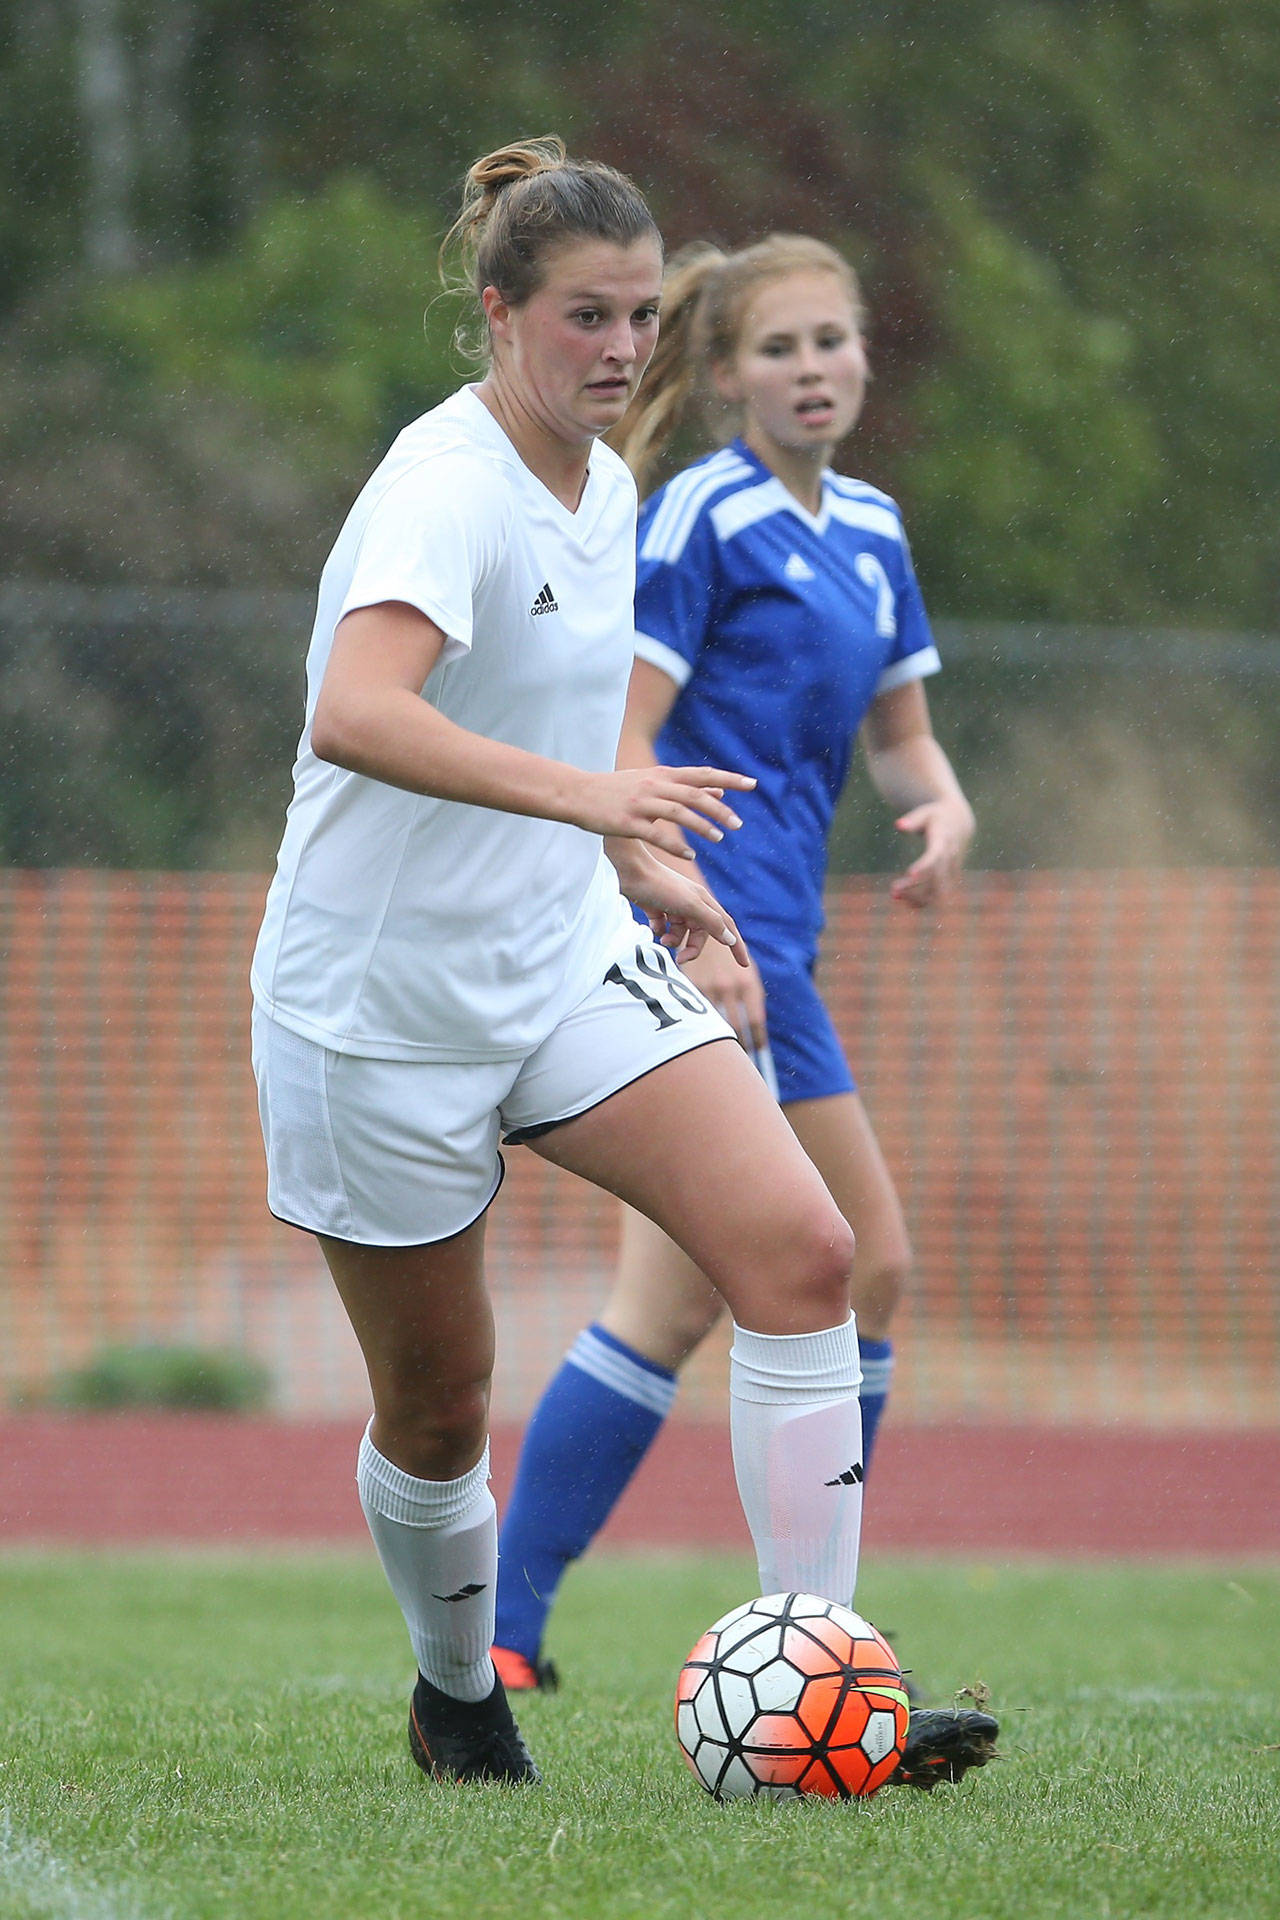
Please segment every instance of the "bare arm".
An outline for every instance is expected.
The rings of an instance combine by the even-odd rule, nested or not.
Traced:
[[[572,824],[596,833],[641,839],[686,864],[690,857],[681,829],[715,840],[740,823],[722,797],[726,788],[746,789],[755,783],[733,772],[704,768],[592,773],[471,732],[448,720],[421,697],[421,687],[442,654],[446,635],[418,610],[398,601],[351,612],[338,625],[312,723],[312,748],[319,758],[412,792]]]
[[[617,765],[621,768],[645,768],[658,764],[655,743],[679,692],[676,682],[665,672],[644,660],[636,659],[633,663],[617,756]]]
[[[909,868],[891,884],[892,897],[917,908],[940,902],[957,880],[976,826],[973,813],[943,749],[933,736],[924,685],[917,679],[878,697],[869,709],[861,733],[870,778],[877,791],[899,815],[895,823],[901,831],[924,835],[924,850]]]

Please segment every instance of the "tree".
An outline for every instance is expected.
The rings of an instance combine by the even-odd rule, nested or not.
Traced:
[[[1274,530],[1280,409],[1271,342],[1280,241],[1280,195],[1249,173],[1247,159],[1275,142],[1274,75],[1280,63],[1280,9],[1275,0],[1231,10],[1216,0],[1112,0],[1107,7],[1081,7],[1072,0],[1007,0],[994,7],[961,0],[944,10],[903,0],[882,7],[841,58],[823,64],[815,86],[824,104],[901,157],[903,233],[923,223],[936,254],[927,278],[942,324],[901,474],[910,505],[922,507],[921,545],[962,611],[1189,619],[1208,625],[1273,626],[1280,575]],[[1011,446],[1013,474],[1030,474],[1033,497],[1048,505],[1056,483],[1064,509],[1005,519],[1023,554],[1007,575],[957,545],[957,513],[946,506],[964,480],[963,449],[996,490]],[[1053,420],[1026,389],[1038,361],[1042,391],[1063,404]]]

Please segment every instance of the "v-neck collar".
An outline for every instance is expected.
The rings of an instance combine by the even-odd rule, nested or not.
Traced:
[[[791,512],[816,534],[824,535],[831,518],[831,504],[832,490],[829,483],[829,469],[823,469],[820,506],[817,515],[810,512],[744,440],[736,437],[732,444],[732,450],[753,467],[762,477],[763,483],[770,486],[778,508]]]
[[[469,384],[461,389],[458,397],[464,400],[473,415],[481,418],[486,436],[495,449],[518,468],[563,522],[564,526],[585,541],[599,516],[604,491],[602,487],[596,458],[597,442],[593,440],[588,456],[587,471],[577,508],[571,510],[524,460],[505,429],[479,396],[474,385]]]

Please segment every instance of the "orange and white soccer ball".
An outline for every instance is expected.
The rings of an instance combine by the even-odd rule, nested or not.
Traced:
[[[844,1799],[873,1795],[891,1777],[901,1756],[908,1726],[908,1701],[899,1664],[884,1638],[853,1610],[812,1595],[787,1592],[752,1600],[724,1615],[695,1644],[678,1678],[675,1715],[677,1740],[690,1767],[703,1786],[718,1800],[754,1796],[780,1799],[811,1795]]]

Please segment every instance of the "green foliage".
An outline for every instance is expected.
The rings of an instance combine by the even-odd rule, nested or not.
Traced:
[[[374,1913],[386,1920],[599,1920],[845,1920],[852,1911],[891,1920],[1072,1920],[1084,1914],[1254,1920],[1280,1903],[1280,1759],[1275,1750],[1280,1583],[1273,1568],[873,1562],[858,1595],[937,1696],[984,1678],[1004,1719],[1004,1761],[930,1796],[889,1789],[866,1806],[714,1804],[685,1772],[671,1732],[673,1676],[697,1634],[753,1586],[746,1560],[602,1555],[571,1572],[556,1623],[563,1691],[521,1701],[521,1720],[547,1781],[531,1791],[433,1788],[411,1767],[404,1735],[411,1665],[402,1625],[372,1555],[270,1555],[10,1555],[0,1562],[0,1694],[7,1733],[0,1820],[1,1911],[17,1916],[126,1913],[141,1920],[343,1920]]]
[[[216,0],[196,15],[154,6],[121,9],[117,53],[129,114],[121,134],[137,272],[91,289],[91,351],[132,370],[135,407],[229,405],[314,488],[358,478],[395,428],[455,380],[447,318],[432,307],[434,247],[468,160],[491,144],[552,126],[636,173],[677,241],[701,232],[735,242],[767,226],[815,227],[847,245],[868,274],[878,381],[851,461],[904,498],[930,600],[939,612],[1000,618],[1191,620],[1215,628],[1272,626],[1280,571],[1269,503],[1280,484],[1280,394],[1270,368],[1280,193],[1248,160],[1275,141],[1280,0],[1227,12],[1218,0],[1119,0],[1099,9],[1064,0],[957,0],[946,9],[900,0],[863,10],[855,33],[830,6],[747,0],[728,18],[673,0],[607,15],[573,3],[535,14],[506,0],[480,15],[453,0],[376,0],[356,11],[296,0],[265,15],[237,0]],[[50,5],[8,10],[0,98],[15,137],[0,168],[0,256],[45,348],[67,330],[65,288],[87,230],[88,41]],[[283,578],[272,547],[253,577]]]
[[[1271,343],[1280,243],[1280,189],[1250,163],[1276,142],[1280,4],[1229,10],[1218,0],[1119,0],[1100,8],[1063,0],[961,0],[941,11],[922,0],[892,0],[816,76],[812,91],[902,164],[897,244],[922,247],[936,339],[894,459],[931,599],[939,612],[1078,619],[1097,606],[1104,617],[1274,629],[1280,573],[1274,504],[1280,477],[1280,402]],[[1003,559],[982,547],[1004,525],[1025,551]],[[1006,511],[984,506],[988,486]]]
[[[357,9],[303,2],[292,35],[294,60],[290,87],[271,98],[271,120],[287,129],[287,162],[274,186],[322,187],[336,172],[358,171],[403,203],[424,205],[438,221],[451,208],[462,173],[474,157],[522,135],[543,133],[564,125],[573,102],[564,85],[563,62],[593,40],[618,40],[617,14],[603,20],[596,6],[531,10],[516,0],[498,0],[481,10],[457,0],[369,0]]]
[[[270,861],[287,797],[290,759],[302,712],[302,660],[310,609],[302,596],[204,596],[132,593],[113,599],[56,589],[0,592],[0,853],[18,865],[198,866],[202,864],[265,867]]]
[[[135,1345],[106,1348],[91,1363],[57,1377],[49,1390],[48,1403],[67,1410],[94,1411],[142,1408],[249,1413],[264,1410],[270,1398],[270,1375],[265,1367],[245,1354],[179,1346]]]
[[[450,346],[461,313],[456,302],[440,295],[435,263],[440,235],[423,217],[392,202],[366,177],[332,178],[313,199],[287,195],[270,202],[226,253],[207,261],[134,280],[97,294],[87,325],[141,384],[225,400],[253,412],[263,431],[318,473],[370,462],[399,427],[454,388],[461,365]]]
[[[309,589],[351,498],[395,431],[466,375],[449,345],[458,309],[436,301],[435,251],[469,160],[516,135],[553,130],[635,174],[674,242],[704,235],[735,244],[770,226],[819,230],[847,249],[867,283],[875,377],[865,419],[840,459],[902,500],[928,605],[942,617],[1275,631],[1280,590],[1280,385],[1273,375],[1280,191],[1264,164],[1279,131],[1280,0],[1229,9],[1219,0],[886,1],[852,15],[815,0],[751,0],[719,12],[672,0],[607,12],[575,0],[533,12],[515,0],[372,0],[357,9],[293,0],[267,10],[234,0],[184,8],[137,0],[95,13],[99,42],[72,8],[0,5],[0,312],[0,456],[7,478],[0,575],[50,584]],[[300,684],[303,626],[234,636],[187,652],[161,613],[105,640],[58,623],[0,631],[0,857],[176,863],[260,861],[274,843]],[[1035,788],[1043,737],[987,723],[1008,683],[939,689],[938,706],[974,756],[962,768],[980,787]],[[106,148],[94,44],[123,87],[114,127],[117,204],[133,265],[112,274],[92,265]],[[1072,846],[1067,810],[1033,812],[997,840],[1042,860]],[[1138,837],[1185,859],[1232,836],[1171,828]],[[1082,730],[1124,756],[1102,693]],[[1196,728],[1166,742],[1171,761],[1201,752]],[[1259,763],[1252,745],[1224,776],[1234,790]],[[1254,847],[1274,839],[1262,778]],[[1252,725],[1227,726],[1221,761]]]
[[[76,150],[74,68],[68,56],[67,29],[53,5],[18,4],[13,0],[0,10],[0,122],[6,133],[0,144],[0,313],[7,311],[20,296],[50,277],[60,277],[79,245],[83,183]]]
[[[919,535],[916,557],[934,602],[960,617],[1004,607],[1011,617],[1049,617],[1068,606],[1080,620],[1121,621],[1149,613],[1149,583],[1134,579],[1129,557],[1133,524],[1161,487],[1161,460],[1155,424],[1125,385],[1136,346],[1127,325],[1073,300],[1057,267],[983,214],[969,195],[940,187],[934,197],[944,269],[935,284],[948,345],[913,393],[914,448],[904,467]]]

